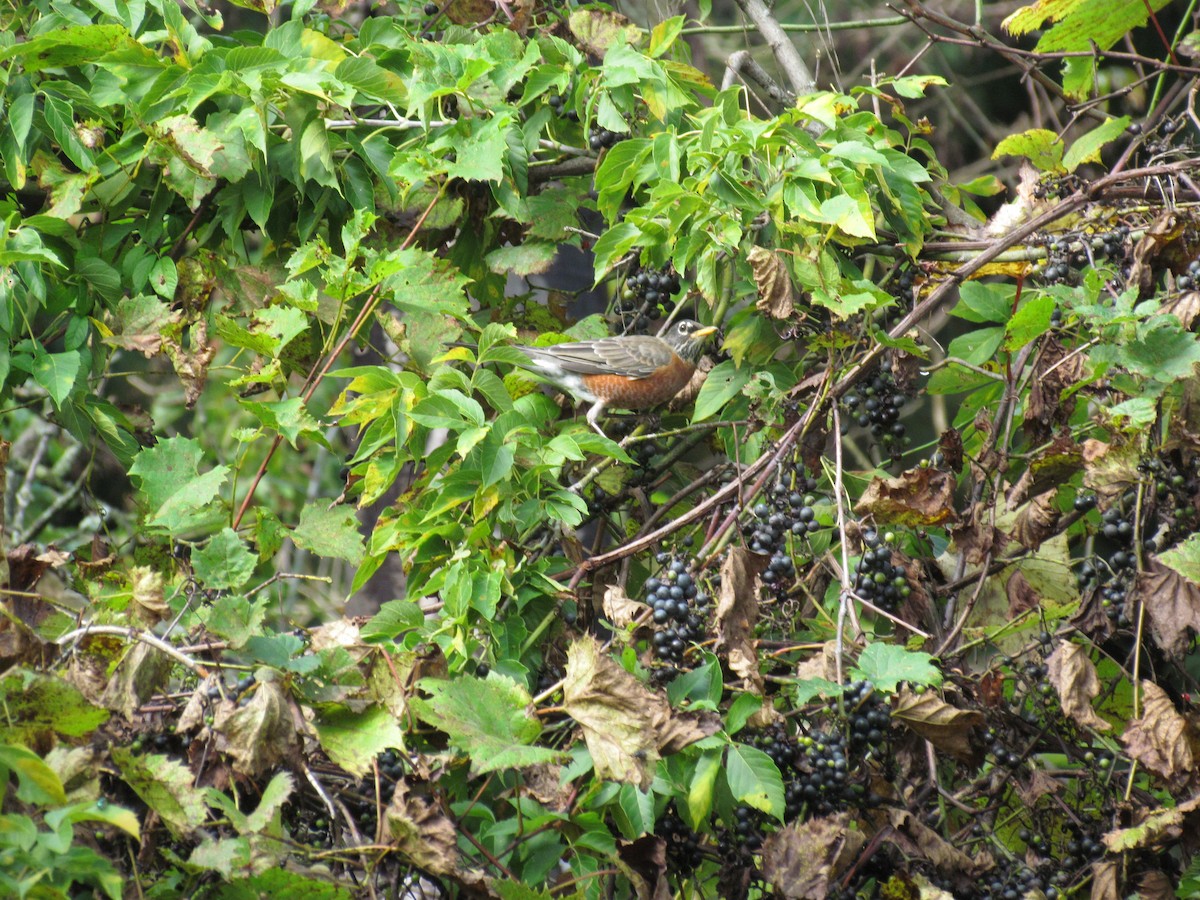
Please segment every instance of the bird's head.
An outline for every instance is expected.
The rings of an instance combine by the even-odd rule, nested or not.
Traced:
[[[684,359],[693,363],[698,358],[707,339],[720,330],[715,326],[705,326],[693,320],[684,319],[675,323],[660,337],[666,342]]]

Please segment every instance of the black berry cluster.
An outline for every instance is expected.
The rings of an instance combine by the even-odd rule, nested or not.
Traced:
[[[700,590],[685,561],[664,553],[655,558],[663,567],[659,577],[648,578],[643,585],[644,600],[651,608],[655,631],[652,642],[656,656],[665,662],[681,664],[687,647],[703,637],[705,630],[705,618],[711,602],[708,594]]]
[[[893,459],[899,457],[908,443],[905,426],[899,419],[901,410],[908,399],[907,395],[898,389],[890,370],[881,369],[855,392],[849,393],[842,398],[842,404],[858,425],[869,429],[872,435]]]
[[[547,102],[555,114],[570,121],[578,121],[579,117],[578,113],[575,109],[566,107],[566,96],[561,94],[552,94],[547,98]]]
[[[995,759],[997,765],[1008,768],[1015,768],[1021,764],[1022,756],[1010,749],[997,731],[993,728],[989,728],[982,738],[989,752]]]
[[[1171,517],[1176,531],[1191,533],[1197,515],[1192,492],[1196,482],[1194,464],[1190,469],[1179,467],[1169,460],[1153,457],[1138,465],[1139,471],[1150,475],[1155,481],[1155,496],[1161,513]],[[1147,544],[1147,549],[1153,550],[1158,548]],[[1200,272],[1200,261],[1194,264]],[[1195,283],[1200,287],[1200,277]]]
[[[762,824],[763,816],[759,811],[747,805],[740,805],[734,809],[735,822],[731,837],[735,846],[740,849],[756,851],[761,847],[764,837]]]
[[[900,272],[895,281],[893,293],[895,297],[905,305],[909,305],[916,299],[915,280],[915,271],[911,268],[905,268]]]
[[[669,871],[681,877],[686,877],[692,873],[703,860],[702,843],[699,835],[682,820],[672,803],[658,820],[655,831],[657,835],[665,840]]]
[[[662,269],[638,269],[627,276],[621,290],[619,300],[613,309],[626,332],[644,332],[651,322],[657,321],[674,310],[675,304],[674,296],[681,291],[681,283],[678,276],[670,266]]]
[[[880,535],[875,529],[869,528],[862,532],[864,551],[855,568],[854,592],[875,606],[887,612],[893,612],[900,603],[911,594],[911,587],[902,568],[892,563],[892,546],[895,542],[895,536],[891,531]]]
[[[597,125],[593,125],[589,130],[589,147],[594,151],[598,152],[604,149],[610,148],[629,136],[619,132],[614,132]]]
[[[401,778],[405,772],[405,763],[403,758],[398,754],[396,750],[390,748],[382,752],[377,758],[380,773],[386,777],[395,780]]]
[[[1014,860],[1001,859],[995,868],[982,879],[980,886],[980,895],[983,900],[1017,900],[1039,891],[1049,900],[1055,900],[1061,893],[1039,871]]]
[[[1048,284],[1066,283],[1072,274],[1072,263],[1081,264],[1086,263],[1086,257],[1078,258],[1071,251],[1071,241],[1066,238],[1061,238],[1047,247],[1047,262],[1042,271],[1042,280]]]
[[[800,737],[797,742],[799,751],[793,758],[794,775],[785,784],[786,819],[790,820],[807,815],[823,815],[861,802],[865,793],[862,786],[851,782],[851,765],[847,755],[845,738],[839,734],[818,731],[810,735]]]
[[[424,4],[423,11],[424,15],[428,17],[436,16],[440,11],[440,7],[438,3],[432,2],[428,2]]]
[[[887,742],[890,723],[890,706],[870,681],[859,681],[848,685],[842,698],[848,715],[851,746],[855,749],[867,748],[876,749],[883,747]]]

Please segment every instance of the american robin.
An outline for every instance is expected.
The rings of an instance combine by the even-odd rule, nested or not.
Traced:
[[[589,424],[602,435],[597,419],[606,407],[634,410],[646,409],[670,400],[689,382],[706,338],[719,330],[714,326],[703,326],[692,320],[680,320],[661,336],[627,335],[543,347],[521,346],[516,347],[530,359],[523,367],[592,406],[585,417]]]

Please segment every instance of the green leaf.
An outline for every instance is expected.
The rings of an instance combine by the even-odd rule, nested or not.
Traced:
[[[752,371],[750,366],[738,367],[731,359],[717,364],[709,373],[697,397],[692,418],[693,422],[700,422],[720,411],[730,399],[739,395],[750,379]]]
[[[1128,115],[1118,118],[1112,118],[1078,138],[1065,153],[1062,160],[1063,165],[1069,172],[1073,172],[1084,162],[1101,163],[1100,151],[1103,147],[1123,136],[1131,120]]]
[[[390,712],[380,706],[370,706],[361,712],[337,708],[320,713],[314,721],[319,743],[332,762],[359,778],[372,771],[374,758],[387,749],[404,749],[404,733]]]
[[[0,704],[6,712],[0,723],[0,741],[35,746],[49,744],[56,736],[64,738],[82,738],[91,734],[110,717],[107,711],[90,703],[80,690],[64,679],[20,670],[7,673],[0,682]]]
[[[525,688],[503,675],[493,673],[486,678],[462,676],[454,680],[423,679],[418,685],[429,697],[412,697],[410,706],[422,720],[448,734],[452,743],[468,756],[472,773],[476,775],[507,768],[518,768],[553,762],[562,758],[561,752],[549,748],[532,746],[542,732],[541,723],[530,713],[531,697]]]
[[[970,281],[960,286],[959,303],[950,311],[953,316],[977,323],[1007,323],[1011,314],[1015,290],[1011,285],[1001,284],[987,284],[976,281]]]
[[[206,588],[214,590],[239,590],[251,579],[257,564],[257,559],[234,530],[227,527],[211,538],[204,547],[192,553],[192,562],[196,577]]]
[[[0,770],[6,783],[9,772],[15,775],[18,783],[17,796],[26,803],[46,804],[66,802],[65,790],[56,773],[36,754],[21,746],[0,744]]]
[[[280,401],[260,402],[241,400],[241,405],[255,416],[263,425],[284,437],[293,448],[297,448],[297,441],[302,438],[306,438],[328,448],[329,446],[321,424],[309,414],[303,398],[295,397]]]
[[[423,626],[425,618],[419,604],[411,600],[392,600],[384,603],[376,614],[360,628],[360,635],[365,642],[379,642],[392,640],[407,632],[417,630]]]
[[[253,637],[262,633],[262,627],[266,616],[268,603],[264,598],[252,603],[247,597],[236,594],[222,594],[197,611],[197,616],[209,632],[227,642],[231,649],[240,649]]]
[[[684,806],[689,825],[694,829],[699,829],[702,823],[708,821],[713,805],[716,781],[721,771],[722,752],[718,750],[705,751],[696,761]]]
[[[163,755],[137,755],[126,747],[112,746],[109,750],[113,763],[117,766],[121,780],[158,816],[176,838],[187,837],[203,824],[207,816],[207,810],[202,791],[194,786],[194,779],[190,770],[182,763]]]
[[[174,261],[169,257],[160,257],[155,262],[150,273],[149,282],[152,290],[167,301],[173,301],[178,283],[178,275]]]
[[[48,354],[40,345],[34,344],[33,377],[48,393],[56,406],[61,407],[73,388],[82,363],[82,357],[79,351],[73,350],[60,353]]]
[[[942,676],[933,663],[933,657],[926,653],[909,651],[901,647],[875,640],[865,648],[852,674],[852,678],[871,681],[878,691],[893,692],[902,681],[913,685],[934,686],[941,684]]]
[[[1200,585],[1200,535],[1192,534],[1172,548],[1159,554],[1158,558],[1163,564],[1195,584]]]
[[[358,565],[362,560],[364,553],[363,539],[359,529],[359,523],[353,509],[341,506],[330,508],[327,502],[318,502],[305,505],[301,512],[299,523],[292,533],[292,538],[296,545],[319,556],[343,559],[353,565]]]
[[[731,743],[727,750],[726,757],[725,778],[735,801],[749,805],[782,821],[785,809],[785,797],[782,777],[777,766],[765,752],[742,744]]]
[[[996,146],[992,154],[992,159],[998,159],[1005,156],[1016,156],[1028,158],[1035,167],[1043,171],[1059,173],[1066,171],[1063,164],[1064,150],[1062,142],[1055,132],[1044,129],[1031,129],[1019,134],[1009,135],[1001,140]]]
[[[1022,304],[1007,323],[1006,330],[1005,349],[1014,352],[1034,340],[1045,335],[1050,326],[1051,319],[1056,303],[1053,297],[1045,295],[1039,295]]]

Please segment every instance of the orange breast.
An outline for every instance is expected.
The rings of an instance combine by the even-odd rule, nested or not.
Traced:
[[[695,367],[676,356],[669,365],[661,368],[653,375],[646,378],[636,379],[613,375],[587,375],[584,379],[588,389],[609,406],[633,410],[649,408],[670,400],[687,384]]]

